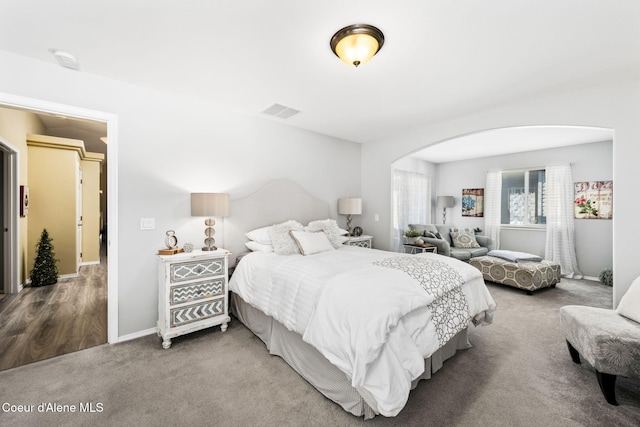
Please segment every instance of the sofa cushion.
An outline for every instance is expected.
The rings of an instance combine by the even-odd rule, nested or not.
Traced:
[[[457,248],[479,248],[480,246],[476,240],[474,231],[471,229],[463,229],[451,228],[450,236],[454,247]]]
[[[471,252],[467,249],[461,249],[451,248],[450,251],[450,256],[459,260],[464,261],[469,261],[471,257]]]
[[[488,249],[484,247],[472,248],[457,248],[453,247],[455,248],[451,248],[451,253],[458,253],[463,252],[469,254],[470,257],[477,257],[487,255],[488,251]]]

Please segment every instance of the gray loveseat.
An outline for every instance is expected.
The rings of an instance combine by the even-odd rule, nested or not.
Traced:
[[[428,224],[409,224],[410,229],[419,231],[423,233],[422,240],[426,243],[436,245],[438,254],[449,256],[465,261],[467,261],[471,258],[486,255],[492,248],[492,241],[490,237],[479,235],[475,236],[476,240],[480,246],[479,248],[457,248],[453,246],[450,234],[451,228],[455,228],[455,226],[446,224],[442,225]],[[426,237],[425,232],[439,235],[443,238]]]

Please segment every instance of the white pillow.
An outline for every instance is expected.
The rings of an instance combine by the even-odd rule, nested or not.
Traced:
[[[269,235],[269,231],[271,228],[271,226],[267,226],[250,231],[244,235],[248,238],[248,239],[262,244],[271,245],[271,239]]]
[[[634,321],[640,323],[640,276],[636,278],[622,298],[616,310],[617,313]]]
[[[342,238],[340,229],[337,224],[336,220],[330,219],[324,220],[318,220],[310,222],[304,230],[311,232],[316,232],[323,231],[330,242],[336,249],[340,247],[344,242]]]
[[[274,251],[277,255],[289,255],[300,254],[300,251],[296,242],[290,234],[289,231],[294,230],[303,231],[303,225],[294,220],[290,220],[283,223],[272,226],[268,231]]]
[[[310,232],[291,230],[290,233],[296,242],[302,255],[310,255],[335,249],[324,232]]]
[[[250,250],[256,252],[273,252],[274,250],[273,246],[260,243],[256,241],[250,241],[245,243],[245,246]]]

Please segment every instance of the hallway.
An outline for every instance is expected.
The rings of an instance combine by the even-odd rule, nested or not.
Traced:
[[[62,279],[53,285],[33,288],[27,287],[17,295],[7,295],[0,300],[0,371],[41,360],[107,343],[107,267],[106,256],[103,249],[100,264],[84,266],[80,268],[79,277],[71,279]]]

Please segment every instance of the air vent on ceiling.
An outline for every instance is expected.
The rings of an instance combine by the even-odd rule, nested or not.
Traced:
[[[263,109],[262,113],[278,117],[283,119],[287,119],[300,112],[301,111],[288,107],[284,106],[280,104],[273,104],[264,110]]]

